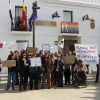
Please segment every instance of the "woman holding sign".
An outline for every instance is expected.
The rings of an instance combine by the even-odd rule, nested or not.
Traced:
[[[31,66],[31,61],[30,63],[29,69],[29,73],[30,85],[30,90],[34,89],[33,88],[33,81],[34,79],[34,83],[35,87],[34,85],[35,89],[38,89],[37,84],[37,66]],[[32,54],[32,58],[36,57],[36,55],[34,54]]]

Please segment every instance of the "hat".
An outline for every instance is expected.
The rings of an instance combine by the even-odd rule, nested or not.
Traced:
[[[28,56],[32,56],[31,52],[30,54],[29,52]]]
[[[79,59],[78,62],[83,62],[83,60]]]

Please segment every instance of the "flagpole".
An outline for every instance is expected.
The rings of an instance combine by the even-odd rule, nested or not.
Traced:
[[[34,5],[35,3],[33,1],[33,47],[35,47],[35,12]]]

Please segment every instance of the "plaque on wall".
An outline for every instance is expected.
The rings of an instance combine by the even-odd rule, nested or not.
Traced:
[[[35,23],[36,26],[46,26],[53,27],[57,27],[57,25],[56,21],[50,21],[40,20],[36,20]]]

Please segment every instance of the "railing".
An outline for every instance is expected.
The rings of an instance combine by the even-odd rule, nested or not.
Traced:
[[[24,25],[23,24],[23,29],[21,29],[21,20],[19,19],[18,21],[18,18],[14,18],[12,22],[11,23],[11,31],[31,31],[31,29],[29,27],[29,19],[26,19]]]

